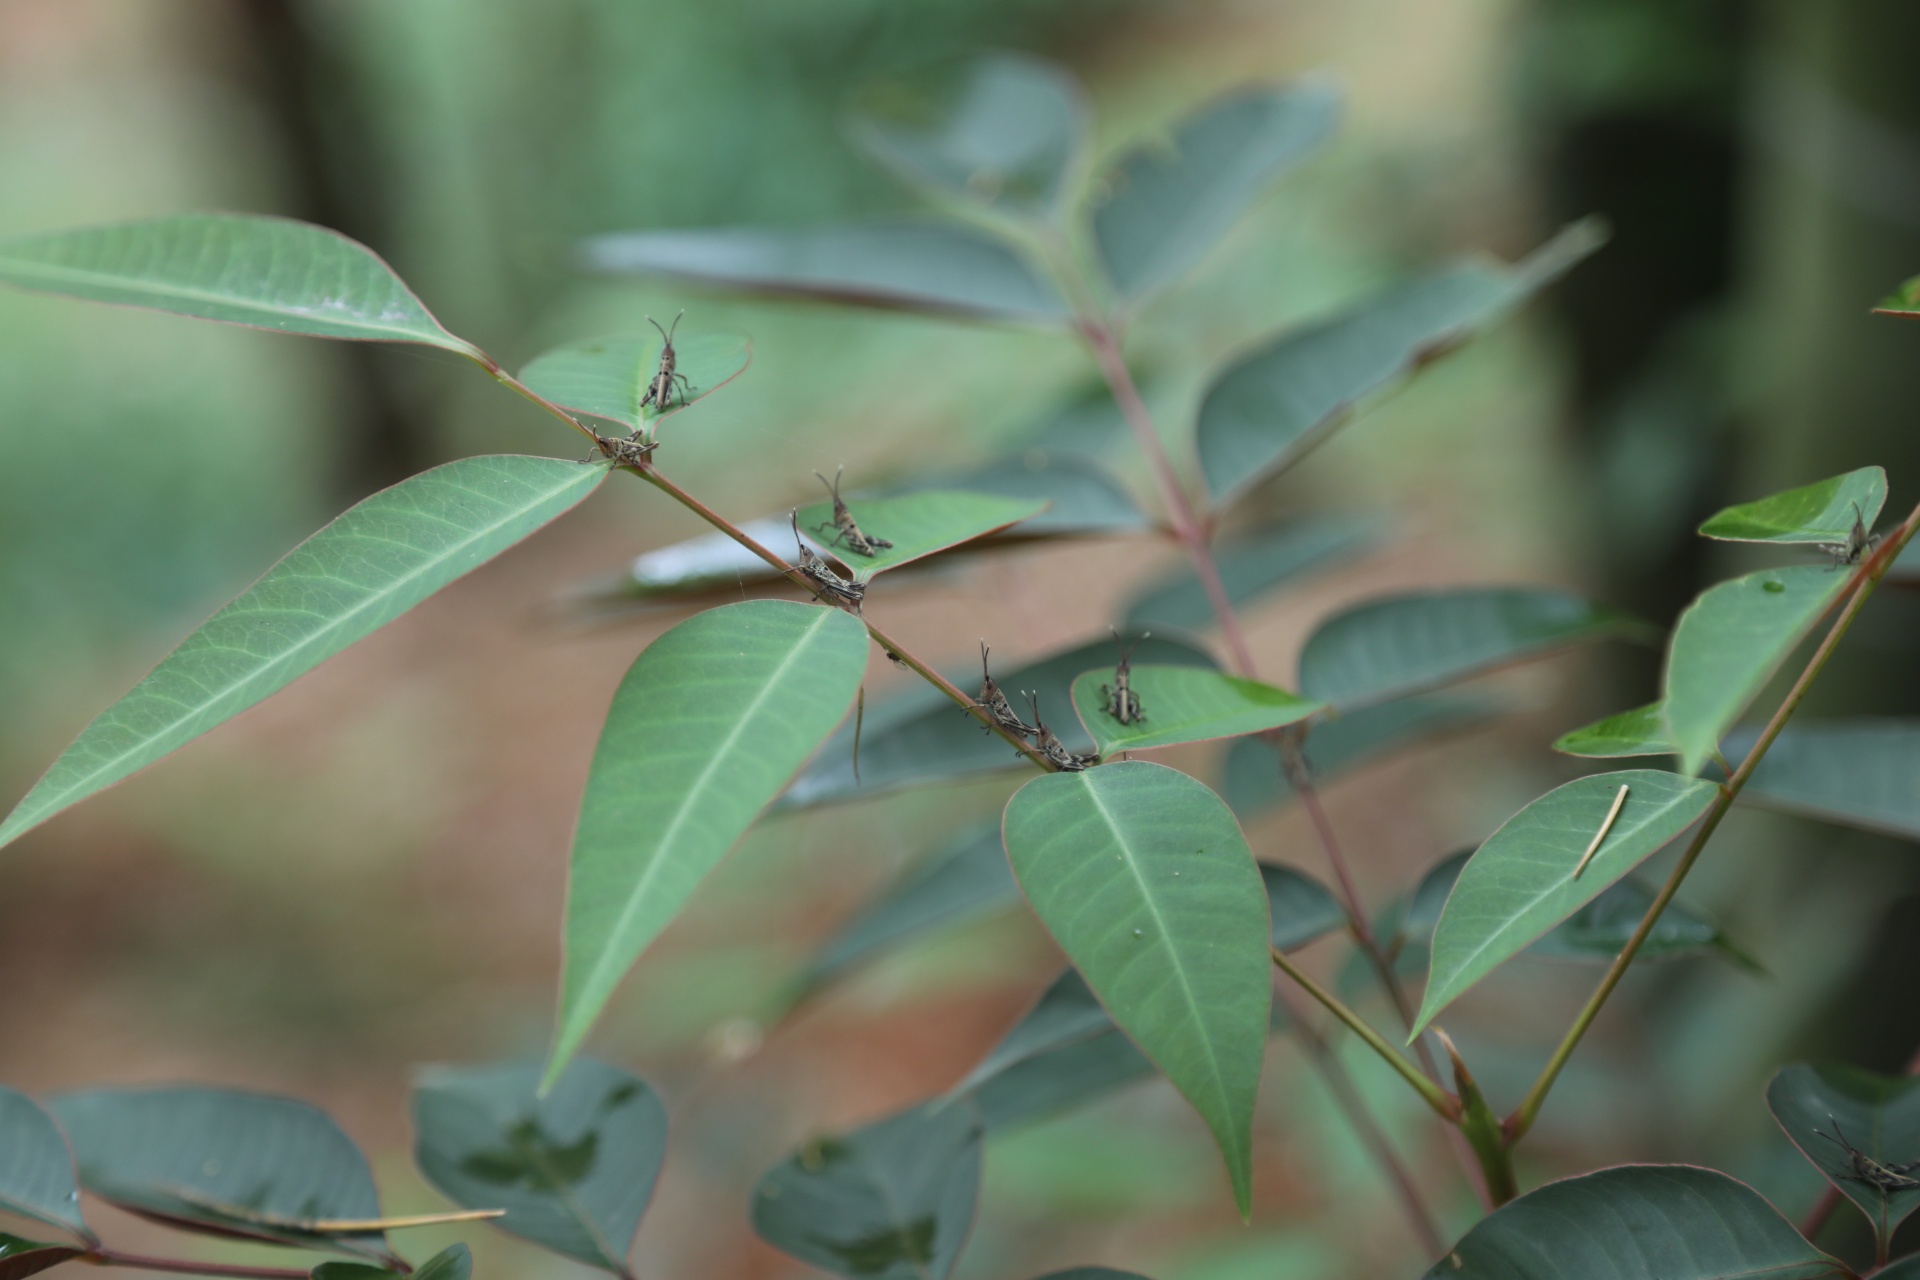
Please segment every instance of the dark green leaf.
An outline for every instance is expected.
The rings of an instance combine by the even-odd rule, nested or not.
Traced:
[[[1920,1254],[1915,1254],[1895,1261],[1873,1273],[1873,1280],[1920,1280]]]
[[[1380,598],[1361,603],[1322,623],[1309,638],[1299,661],[1299,684],[1303,694],[1348,710],[1423,691],[1585,642],[1633,633],[1638,626],[1628,616],[1569,593],[1543,589],[1461,588]]]
[[[1713,754],[1723,737],[1790,654],[1838,598],[1850,576],[1818,566],[1793,566],[1760,571],[1707,589],[1681,615],[1670,642],[1663,689],[1666,727],[1685,774],[1696,775]]]
[[[1842,1264],[1811,1246],[1759,1193],[1722,1173],[1688,1166],[1623,1166],[1547,1184],[1505,1205],[1471,1228],[1448,1255],[1427,1271],[1425,1280],[1726,1280],[1810,1280],[1851,1275]]]
[[[1154,1066],[1122,1031],[1115,1029],[1041,1053],[1011,1065],[980,1086],[973,1096],[988,1132],[999,1132],[1044,1120],[1088,1104],[1120,1088],[1154,1074]]]
[[[1148,1280],[1137,1273],[1096,1266],[1094,1267],[1076,1267],[1050,1273],[1038,1280]]]
[[[631,433],[664,414],[660,405],[643,405],[659,364],[664,340],[657,333],[647,332],[613,335],[576,342],[541,355],[523,369],[518,377],[527,387],[564,408],[623,426]],[[667,404],[672,409],[704,397],[741,374],[751,359],[751,346],[743,337],[690,331],[675,337],[676,371],[686,378],[690,391],[677,385]]]
[[[1346,515],[1299,520],[1216,548],[1215,559],[1229,598],[1237,606],[1247,605],[1282,584],[1373,547],[1380,539],[1383,523],[1374,517]],[[1171,626],[1198,630],[1212,625],[1216,619],[1203,587],[1191,572],[1183,568],[1150,584],[1126,607],[1127,626],[1143,629]]]
[[[1767,1106],[1794,1145],[1836,1188],[1866,1214],[1883,1248],[1899,1225],[1920,1205],[1920,1187],[1884,1188],[1871,1180],[1876,1174],[1870,1165],[1857,1166],[1842,1141],[1882,1168],[1905,1168],[1920,1157],[1920,1078],[1883,1076],[1845,1066],[1797,1064],[1781,1069],[1768,1085]]]
[[[1913,839],[1920,839],[1920,720],[1871,717],[1823,722],[1792,722],[1782,731],[1741,792],[1741,801]],[[1735,762],[1743,758],[1758,736],[1754,729],[1739,729],[1724,744]]]
[[[1591,758],[1614,758],[1674,754],[1674,747],[1667,735],[1663,704],[1656,703],[1613,715],[1562,736],[1553,743],[1553,749],[1569,755]]]
[[[626,971],[710,871],[848,713],[866,669],[868,637],[857,619],[838,609],[769,600],[740,603],[702,613],[657,638],[631,667],[616,692],[593,760],[574,838],[569,882],[561,1014],[547,1079],[551,1082],[577,1049]]]
[[[585,499],[605,479],[606,468],[546,458],[500,456],[467,458],[435,468],[365,499],[303,543],[184,641],[126,696],[100,715],[60,757],[0,826],[2,845],[77,802],[137,771],[284,687],[301,674],[411,609],[442,587],[520,542]]]
[[[948,1097],[957,1097],[972,1093],[1010,1068],[1051,1051],[1113,1031],[1114,1022],[1079,973],[1070,967],[1052,982],[1037,1002],[967,1076],[951,1089]]]
[[[928,489],[899,497],[863,498],[847,495],[847,504],[864,535],[894,544],[867,556],[845,549],[833,524],[833,508],[828,501],[799,509],[799,527],[823,548],[849,568],[854,579],[864,582],[883,572],[1012,526],[1044,510],[1044,500],[1004,498],[988,494]]]
[[[1289,867],[1261,862],[1259,867],[1268,899],[1271,925],[1270,943],[1281,951],[1291,951],[1333,931],[1346,927],[1348,920],[1345,910],[1327,889],[1317,881]]]
[[[472,1269],[472,1260],[469,1248],[463,1243],[454,1243],[411,1272],[412,1280],[470,1280]]]
[[[829,981],[873,956],[927,932],[1008,907],[1019,901],[1019,892],[1004,855],[998,823],[965,834],[914,869],[882,897],[859,912],[824,946],[809,969],[803,987],[810,989]]]
[[[597,237],[584,245],[584,262],[590,269],[607,273],[664,275],[730,289],[865,306],[931,312],[965,318],[1065,322],[1071,315],[1058,293],[1002,242],[961,226],[929,221],[855,224],[804,229],[744,228],[628,233]]]
[[[1073,706],[1101,755],[1259,733],[1298,722],[1323,708],[1324,704],[1299,697],[1278,687],[1198,667],[1133,663],[1130,669],[1131,687],[1138,697],[1142,718],[1124,725],[1108,711],[1108,692],[1115,678],[1112,667],[1081,674],[1072,685]]]
[[[759,1179],[751,1205],[754,1230],[769,1243],[811,1265],[853,1280],[942,1280],[949,1274],[971,1228],[980,1181],[981,1124],[971,1105],[936,1102],[841,1136],[816,1139]]]
[[[938,692],[922,686],[882,703],[868,702],[862,736],[861,779],[856,783],[851,768],[852,725],[844,726],[783,796],[781,808],[795,808],[877,794],[904,786],[1031,767],[1017,752]],[[1071,681],[1082,672],[1114,658],[1114,642],[1106,636],[1023,667],[994,667],[996,682],[1026,709],[1020,691],[1035,690],[1050,726],[1071,749],[1085,752],[1092,744],[1071,713]],[[1159,635],[1139,640],[1137,633],[1121,632],[1123,642],[1133,644],[1136,662],[1212,666],[1212,657],[1193,644]],[[977,656],[970,668],[949,669],[946,674],[962,689],[977,693],[980,680]]]
[[[1007,806],[1004,829],[1010,863],[1032,907],[1112,1015],[1205,1119],[1223,1153],[1243,1214],[1249,1206],[1251,1126],[1270,1008],[1269,925],[1265,895],[1244,837],[1225,804],[1203,785],[1179,772],[1146,762],[1124,762],[1084,772],[1049,774],[1026,784]]]
[[[93,1239],[82,1215],[73,1158],[66,1140],[52,1116],[26,1095],[0,1085],[0,1211],[17,1214],[67,1231],[86,1241]]]
[[[1242,88],[1212,103],[1176,125],[1169,140],[1142,145],[1125,154],[1101,180],[1107,196],[1094,212],[1095,245],[1111,279],[1122,296],[1134,299],[1175,278],[1197,263],[1270,184],[1304,161],[1331,135],[1339,120],[1341,95],[1335,84],[1305,80],[1297,85]]]
[[[368,1163],[354,1144],[323,1111],[296,1100],[231,1090],[176,1087],[96,1090],[55,1097],[50,1108],[71,1141],[83,1188],[110,1202],[190,1230],[240,1235],[275,1243],[389,1258],[379,1231],[343,1232],[327,1229],[330,1222],[375,1220],[382,1215]]]
[[[1430,976],[1415,1031],[1496,967],[1567,918],[1698,820],[1712,804],[1719,789],[1713,784],[1660,771],[1643,769],[1591,775],[1561,786],[1527,805],[1483,844],[1462,870],[1434,930]],[[1630,790],[1602,844],[1576,880],[1572,873],[1611,810],[1622,785]]]
[[[187,214],[112,225],[26,236],[0,241],[0,280],[28,289],[97,301],[152,308],[194,317],[313,336],[427,344],[479,359],[478,349],[446,331],[391,269],[367,247],[324,228],[282,218],[223,214]]]
[[[463,1209],[507,1209],[494,1226],[620,1276],[630,1274],[625,1259],[665,1157],[668,1128],[666,1110],[651,1086],[635,1075],[587,1058],[576,1058],[546,1094],[538,1094],[542,1070],[537,1062],[424,1069],[415,1083],[412,1102],[416,1162],[429,1181]]]
[[[910,184],[933,193],[1032,214],[1046,213],[1060,202],[1067,177],[1085,140],[1085,109],[1079,88],[1062,68],[1029,56],[988,54],[950,72],[872,86],[852,121],[852,135],[872,156]]]
[[[41,1243],[0,1232],[0,1280],[22,1280],[82,1255],[84,1250],[70,1245]]]
[[[367,1263],[340,1261],[320,1262],[309,1271],[311,1280],[387,1280],[400,1274],[391,1268]]]
[[[1338,317],[1284,333],[1241,358],[1214,379],[1198,412],[1197,445],[1207,488],[1222,505],[1250,486],[1294,464],[1348,418],[1360,402],[1402,382],[1426,364],[1461,345],[1596,249],[1602,238],[1592,225],[1578,223],[1516,267],[1483,261],[1460,265],[1381,294]]]
[[[1857,519],[1870,531],[1885,501],[1888,485],[1883,467],[1871,466],[1752,502],[1726,508],[1699,526],[1700,535],[1723,540],[1808,544],[1845,544]]]

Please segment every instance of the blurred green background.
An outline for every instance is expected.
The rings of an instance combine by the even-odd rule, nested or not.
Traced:
[[[618,229],[817,222],[914,206],[842,140],[843,105],[862,80],[985,49],[1025,49],[1066,62],[1087,82],[1105,150],[1240,81],[1329,71],[1351,96],[1343,139],[1275,193],[1145,316],[1131,345],[1176,452],[1205,372],[1251,339],[1459,251],[1519,256],[1572,216],[1609,216],[1615,242],[1528,315],[1428,374],[1258,501],[1267,512],[1352,505],[1391,513],[1391,547],[1254,618],[1260,651],[1281,671],[1314,619],[1356,597],[1404,585],[1513,580],[1578,584],[1665,623],[1723,563],[1688,532],[1713,505],[1878,461],[1891,470],[1894,510],[1920,497],[1920,439],[1907,412],[1920,335],[1865,312],[1897,280],[1920,270],[1920,9],[1890,0],[825,0],[404,0],[0,0],[0,235],[198,208],[284,213],[333,225],[381,251],[449,325],[515,366],[550,345],[688,309],[689,323],[753,336],[749,374],[687,415],[662,465],[734,517],[784,508],[840,462],[862,483],[987,455],[1085,386],[1085,360],[1064,338],[582,277],[567,267],[577,238]],[[99,1081],[203,1079],[303,1095],[330,1107],[369,1149],[396,1212],[437,1207],[406,1158],[405,1095],[411,1065],[538,1050],[549,1029],[569,824],[607,697],[630,659],[672,616],[587,627],[558,604],[569,587],[700,528],[642,486],[613,483],[585,509],[233,724],[6,851],[0,1079],[40,1094]],[[0,295],[0,796],[17,797],[66,742],[205,615],[338,509],[427,464],[479,450],[573,454],[578,442],[449,356],[319,343],[16,294]],[[706,885],[623,991],[597,1045],[665,1090],[676,1138],[635,1258],[643,1276],[780,1276],[802,1269],[750,1239],[745,1193],[758,1172],[808,1133],[865,1119],[951,1084],[1045,982],[1058,962],[1030,920],[999,918],[912,948],[776,1024],[763,1015],[836,922],[1015,784],[994,781],[766,822]],[[1920,916],[1910,848],[1812,825],[1739,813],[1689,887],[1768,967],[1765,978],[1694,960],[1638,972],[1555,1096],[1525,1176],[1536,1179],[1623,1158],[1699,1160],[1748,1176],[1796,1214],[1818,1189],[1765,1119],[1759,1087],[1782,1060],[1821,1055],[1897,1070],[1920,1040],[1920,1007],[1906,992]],[[1160,1083],[995,1143],[966,1277],[1019,1276],[1078,1261],[1130,1266],[1168,1280],[1317,1277],[1417,1267],[1382,1181],[1291,1050],[1277,1042],[1263,1099],[1259,1200],[1252,1227],[1238,1225],[1204,1132]],[[1532,710],[1495,731],[1379,766],[1333,788],[1332,806],[1376,904],[1569,772],[1542,749],[1555,733],[1649,695],[1653,653],[1571,657],[1509,679]],[[887,624],[929,657],[962,662],[983,628],[1008,660],[1101,632],[1147,552],[1124,545],[1036,553],[887,602]],[[1464,1006],[1456,1030],[1497,1102],[1510,1104],[1595,975],[1523,961]],[[1891,592],[1860,630],[1822,711],[1914,711],[1914,602]],[[1437,1133],[1366,1059],[1351,1065],[1458,1225],[1470,1208]],[[484,1275],[543,1275],[571,1266],[499,1236],[471,1233]],[[1253,831],[1261,855],[1321,869],[1295,817]],[[154,1231],[101,1213],[129,1246],[158,1247]]]

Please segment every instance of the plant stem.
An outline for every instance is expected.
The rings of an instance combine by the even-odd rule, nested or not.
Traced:
[[[1274,965],[1301,986],[1304,990],[1351,1030],[1400,1074],[1441,1117],[1451,1123],[1457,1121],[1461,1111],[1457,1100],[1410,1063],[1350,1008],[1299,968],[1280,949],[1269,947]]]
[[[1677,891],[1729,809],[1830,658],[1885,571],[1920,526],[1920,506],[1916,508],[1890,538],[1854,572],[1843,609],[1742,762],[1723,785],[1695,835],[1634,932],[1576,1018],[1528,1094],[1504,1125],[1509,1147],[1532,1127],[1551,1087]]]
[[[101,1246],[89,1251],[73,1260],[101,1266],[127,1267],[167,1273],[240,1278],[244,1280],[307,1280],[309,1273],[306,1269],[262,1267],[171,1259],[126,1253]]]
[[[1799,1233],[1811,1244],[1818,1233],[1823,1229],[1841,1200],[1841,1194],[1837,1187],[1829,1185],[1821,1195],[1798,1228]]]

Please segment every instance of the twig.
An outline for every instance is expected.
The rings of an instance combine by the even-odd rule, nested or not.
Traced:
[[[1402,1056],[1349,1007],[1300,969],[1278,948],[1270,947],[1272,962],[1277,967],[1351,1030],[1410,1084],[1437,1114],[1451,1123],[1458,1119],[1460,1112],[1458,1101]]]

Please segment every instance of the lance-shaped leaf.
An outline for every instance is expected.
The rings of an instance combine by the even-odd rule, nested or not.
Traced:
[[[82,1216],[73,1158],[66,1141],[53,1117],[26,1095],[0,1085],[0,1210],[60,1228],[85,1241],[94,1239]]]
[[[699,614],[657,638],[630,668],[615,694],[592,764],[574,839],[570,865],[560,1019],[546,1081],[551,1085],[579,1045],[625,972],[765,807],[848,713],[864,673],[868,653],[865,629],[847,612],[787,601],[743,602]]]
[[[1712,804],[1719,788],[1710,783],[1656,770],[1629,770],[1577,778],[1530,803],[1495,832],[1467,862],[1449,896],[1434,931],[1429,981],[1413,1031],[1418,1032],[1444,1007],[1513,955],[1570,916],[1698,820]],[[1602,828],[1622,786],[1629,791],[1606,835],[1578,878],[1572,873]]]
[[[1013,906],[1020,896],[1004,854],[998,824],[968,832],[909,873],[901,882],[856,915],[840,929],[815,958],[804,981],[803,990],[813,989],[876,955],[930,931]]]
[[[428,1068],[417,1078],[412,1099],[416,1162],[428,1180],[462,1208],[507,1210],[492,1225],[618,1276],[631,1274],[625,1259],[666,1155],[667,1111],[654,1091],[640,1077],[590,1059],[576,1058],[545,1095],[538,1093],[542,1071],[536,1062]]]
[[[1899,1186],[1900,1182],[1914,1183],[1915,1161],[1920,1161],[1920,1078],[1884,1076],[1841,1065],[1794,1064],[1779,1071],[1767,1087],[1767,1104],[1778,1123],[1801,1153],[1842,1193],[1866,1214],[1883,1250],[1898,1226],[1920,1205],[1920,1185]],[[1849,1147],[1868,1162],[1858,1162]]]
[[[1517,266],[1482,261],[1459,265],[1377,296],[1340,316],[1287,332],[1243,356],[1213,380],[1200,407],[1196,442],[1207,487],[1221,505],[1258,482],[1293,465],[1347,419],[1362,401],[1397,385],[1431,361],[1466,342],[1597,248],[1602,238],[1592,226],[1579,223]]]
[[[1865,717],[1833,721],[1793,722],[1782,730],[1741,791],[1740,801],[1912,839],[1920,839],[1920,720]],[[1724,748],[1736,763],[1752,748],[1758,732],[1742,728],[1729,735]]]
[[[1523,588],[1464,588],[1390,596],[1361,603],[1322,623],[1309,638],[1299,661],[1299,684],[1303,695],[1333,704],[1343,711],[1430,689],[1579,644],[1639,632],[1640,625],[1623,613],[1562,591]]]
[[[0,826],[1,845],[88,796],[128,776],[277,691],[311,668],[408,611],[437,590],[513,546],[584,500],[605,479],[606,468],[547,458],[496,456],[468,458],[434,468],[365,499],[307,540],[186,639],[125,697],[101,714],[61,756]]]
[[[1191,666],[1131,664],[1129,685],[1138,698],[1142,718],[1124,725],[1110,713],[1107,693],[1116,678],[1111,667],[1081,674],[1071,687],[1074,707],[1100,755],[1259,733],[1300,721],[1324,708],[1324,704],[1297,696],[1276,686]]]
[[[1382,536],[1382,522],[1374,517],[1344,515],[1300,520],[1216,548],[1215,557],[1222,582],[1233,605],[1244,606],[1285,583],[1374,547]],[[1183,569],[1153,582],[1126,607],[1127,625],[1142,628],[1173,626],[1192,629],[1211,627],[1216,619],[1203,587],[1190,571]]]
[[[1125,762],[1083,772],[1045,775],[1029,783],[1008,802],[1004,829],[1010,862],[1030,904],[1116,1021],[1200,1113],[1220,1145],[1243,1214],[1249,1207],[1251,1126],[1270,1007],[1269,921],[1266,897],[1244,837],[1226,805],[1202,784],[1176,771],[1145,762]]]
[[[698,332],[675,335],[676,372],[687,379],[687,389],[676,383],[666,407],[646,403],[664,346],[660,334],[649,332],[611,335],[570,344],[541,355],[525,367],[518,377],[527,387],[564,408],[636,430],[671,409],[702,398],[739,375],[751,360],[751,345],[739,336]]]
[[[22,1280],[82,1255],[86,1251],[71,1245],[39,1242],[0,1232],[0,1280]]]
[[[83,1188],[110,1202],[185,1229],[244,1236],[274,1243],[362,1254],[384,1260],[389,1256],[381,1232],[336,1230],[328,1224],[380,1219],[378,1196],[364,1155],[323,1111],[296,1100],[232,1090],[191,1087],[92,1090],[53,1098],[50,1108],[72,1143]]]
[[[943,1280],[951,1271],[972,1225],[981,1172],[981,1124],[972,1107],[935,1102],[840,1136],[815,1139],[761,1178],[754,1191],[751,1213],[755,1231],[770,1244],[811,1265],[852,1280]]]
[[[1679,1165],[1629,1165],[1550,1183],[1509,1202],[1473,1226],[1423,1280],[1748,1280],[1817,1280],[1852,1276],[1838,1260],[1816,1250],[1760,1195],[1745,1184],[1716,1171]]]
[[[868,153],[908,183],[938,196],[957,198],[1028,214],[1045,214],[1060,202],[1065,184],[1086,138],[1086,109],[1080,89],[1062,67],[1034,58],[999,52],[913,80],[878,83],[868,89],[850,123],[852,136]]]
[[[1752,502],[1726,508],[1699,526],[1700,535],[1721,540],[1807,544],[1846,544],[1857,519],[1870,531],[1888,496],[1885,469],[1871,466]]]
[[[963,318],[1065,323],[1072,313],[1056,291],[1005,243],[959,225],[929,221],[857,224],[800,229],[748,228],[626,233],[598,237],[585,243],[582,256],[588,269],[617,274],[656,274],[737,290],[865,306],[929,312]]]
[[[798,514],[800,529],[849,568],[855,581],[869,582],[875,575],[1009,527],[1044,510],[1045,500],[1005,498],[988,494],[942,490],[928,490],[890,498],[849,498],[845,500],[862,533],[869,538],[890,541],[893,546],[876,548],[870,557],[849,549],[833,524],[834,511],[830,501],[803,507]]]
[[[918,688],[888,701],[868,704],[863,727],[860,778],[856,782],[850,762],[854,726],[845,725],[782,798],[781,808],[793,808],[883,793],[903,786],[1031,767],[1026,759],[935,690]],[[1107,636],[1022,667],[994,665],[995,680],[1022,713],[1027,709],[1022,691],[1038,692],[1043,716],[1070,750],[1090,751],[1092,743],[1071,713],[1071,681],[1081,673],[1115,658],[1115,643]],[[1212,665],[1212,657],[1192,643],[1161,635],[1144,638],[1123,630],[1121,642],[1133,645],[1134,660],[1146,664]],[[944,673],[960,688],[976,695],[981,685],[978,656],[968,666],[949,667]]]
[[[1487,723],[1503,709],[1498,703],[1479,698],[1438,695],[1401,699],[1347,713],[1313,725],[1302,751],[1316,779],[1327,779],[1382,756],[1444,734],[1458,732]],[[1225,766],[1222,793],[1236,813],[1245,819],[1292,798],[1292,787],[1282,774],[1275,750],[1263,741],[1245,740],[1234,743]]]
[[[1334,83],[1309,79],[1294,85],[1243,88],[1223,97],[1176,125],[1169,138],[1142,145],[1124,154],[1100,182],[1107,195],[1093,214],[1095,245],[1108,274],[1122,297],[1136,298],[1184,273],[1202,258],[1268,186],[1313,154],[1332,135],[1340,117],[1341,95]]]
[[[1684,773],[1695,775],[1712,756],[1724,736],[1789,655],[1839,597],[1850,576],[1818,566],[1795,566],[1759,571],[1709,588],[1681,615],[1670,643],[1664,679],[1664,711],[1667,730]]]
[[[1663,705],[1658,702],[1610,716],[1561,736],[1553,744],[1554,750],[1570,755],[1589,758],[1614,758],[1675,754],[1675,749],[1667,735]]]
[[[190,214],[0,240],[0,281],[41,292],[157,309],[205,319],[320,337],[427,344],[479,359],[478,349],[446,331],[386,263],[365,246],[324,228],[282,218],[224,214]]]

